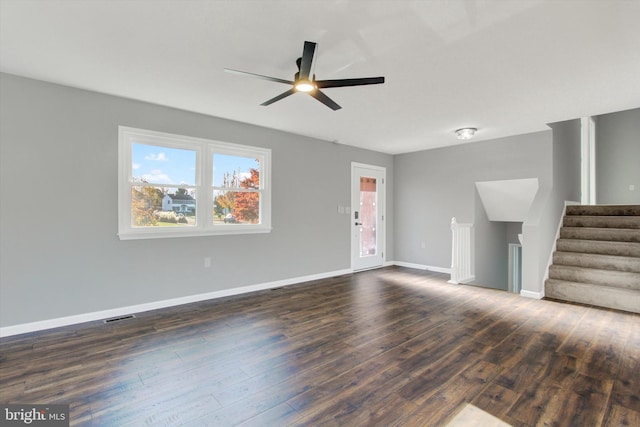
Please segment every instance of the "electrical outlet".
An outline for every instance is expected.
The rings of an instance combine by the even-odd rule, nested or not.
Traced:
[[[635,186],[636,185],[633,184],[629,185],[629,191],[635,191]]]
[[[421,248],[424,249],[426,248],[426,242],[422,241],[421,244]]]
[[[211,267],[211,258],[209,257],[205,257],[204,260],[204,267],[207,268]]]

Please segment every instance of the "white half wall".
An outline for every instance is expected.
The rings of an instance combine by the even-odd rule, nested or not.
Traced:
[[[528,178],[526,179],[519,179],[492,181],[476,182],[476,186],[485,210],[490,221],[513,222],[524,222],[526,219],[534,199],[539,187],[538,178]]]

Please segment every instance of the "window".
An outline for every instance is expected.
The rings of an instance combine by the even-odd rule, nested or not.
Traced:
[[[119,127],[119,239],[134,239],[270,232],[270,161],[271,151],[267,149],[125,127]]]

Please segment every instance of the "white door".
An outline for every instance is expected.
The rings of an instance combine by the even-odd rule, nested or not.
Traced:
[[[360,164],[352,162],[352,175],[351,232],[352,270],[359,270],[373,268],[382,266],[384,261],[384,233],[385,229],[384,220],[384,194],[385,168]]]

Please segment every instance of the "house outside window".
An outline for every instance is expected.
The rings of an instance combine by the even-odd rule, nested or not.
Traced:
[[[126,127],[119,127],[119,239],[133,239],[200,236],[206,235],[260,233],[270,232],[270,161],[271,153],[268,149]]]

